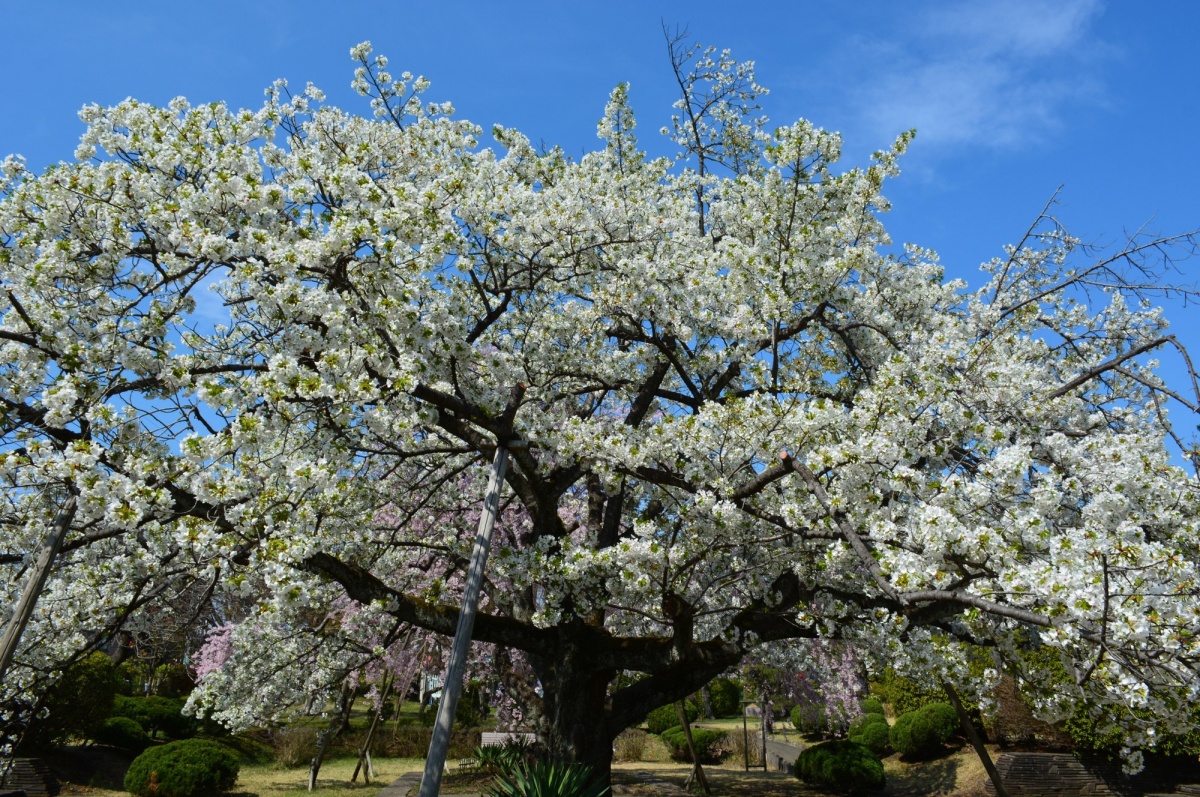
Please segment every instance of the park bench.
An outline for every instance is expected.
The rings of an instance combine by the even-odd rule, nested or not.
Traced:
[[[537,738],[535,734],[531,733],[509,732],[482,732],[481,746],[485,747],[490,746],[502,746],[512,741],[520,740],[527,744],[535,743]]]

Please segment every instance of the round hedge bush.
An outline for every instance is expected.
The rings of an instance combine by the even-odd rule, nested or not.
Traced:
[[[883,715],[884,711],[882,702],[875,698],[868,698],[862,701],[861,706],[862,709],[865,714],[876,714]]]
[[[867,725],[876,724],[882,724],[886,730],[888,726],[885,716],[881,713],[867,713],[855,719],[849,726],[847,732],[847,736],[852,737],[860,733]]]
[[[886,784],[882,762],[865,746],[851,741],[837,740],[814,745],[801,752],[795,763],[794,770],[798,778],[807,784],[835,791],[848,792],[852,794],[883,789]]]
[[[794,728],[801,733],[807,735],[821,735],[828,732],[829,724],[824,704],[816,701],[793,706],[789,717]]]
[[[714,716],[719,718],[739,716],[741,710],[740,702],[742,695],[742,689],[740,685],[731,679],[723,677],[718,677],[709,684],[710,703]]]
[[[724,743],[728,735],[722,731],[698,728],[692,728],[691,732],[693,744],[702,763],[718,763],[723,756],[725,748]],[[682,727],[677,725],[664,731],[660,737],[670,749],[672,758],[679,761],[690,761],[685,733]]]
[[[138,722],[126,717],[110,717],[98,728],[92,733],[91,737],[94,742],[138,753],[142,752],[150,745],[151,741],[149,736]]]
[[[918,710],[917,715],[922,718],[922,722],[929,724],[937,736],[943,743],[958,735],[961,727],[956,711],[950,704],[942,702],[929,704]]]
[[[892,747],[903,755],[910,758],[927,758],[942,752],[945,743],[955,736],[959,726],[956,713],[952,707],[944,703],[931,703],[917,710],[901,715],[891,729],[890,738]]]
[[[679,725],[677,710],[675,704],[669,704],[655,709],[649,713],[646,719],[647,729],[651,734],[660,735],[666,730]],[[698,710],[694,704],[685,702],[685,714],[689,722],[695,721],[698,716]]]
[[[202,797],[231,789],[236,782],[240,766],[237,754],[216,742],[198,739],[189,739],[173,742],[146,750],[131,763],[124,782],[125,789],[138,797]]]
[[[181,714],[186,702],[183,698],[171,698],[156,696],[117,696],[112,705],[112,715],[130,718],[137,722],[154,738],[160,732],[173,739],[184,739],[193,737],[199,728],[195,718]]]
[[[850,741],[867,747],[874,754],[881,757],[887,754],[890,750],[890,729],[886,722],[878,723],[870,723],[865,725],[855,734],[849,736]],[[867,715],[871,716],[882,716],[880,715]]]

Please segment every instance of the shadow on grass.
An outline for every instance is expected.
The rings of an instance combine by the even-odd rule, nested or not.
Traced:
[[[935,794],[949,794],[956,791],[960,761],[956,755],[932,760],[914,762],[894,761],[891,766],[885,766],[887,785],[883,793],[887,797],[924,797]]]

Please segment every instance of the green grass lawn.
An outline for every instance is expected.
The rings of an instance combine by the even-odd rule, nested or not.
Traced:
[[[339,758],[327,761],[322,765],[315,790],[310,793],[307,788],[309,770],[307,766],[285,769],[281,769],[272,764],[243,765],[234,793],[262,797],[299,797],[312,794],[316,797],[370,797],[405,773],[423,769],[424,760],[417,758],[378,759],[374,761],[376,776],[367,786],[361,772],[355,784],[350,782],[357,758]]]

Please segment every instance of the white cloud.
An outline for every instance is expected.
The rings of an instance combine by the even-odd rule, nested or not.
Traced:
[[[1098,0],[1008,0],[991,3],[964,2],[941,6],[919,16],[910,29],[886,40],[860,40],[860,67],[870,71],[854,101],[860,121],[875,137],[886,139],[909,127],[917,127],[919,141],[940,145],[1020,146],[1054,131],[1074,106],[1101,100],[1101,85],[1088,69],[1107,48],[1093,36],[1091,26],[1102,10]]]

